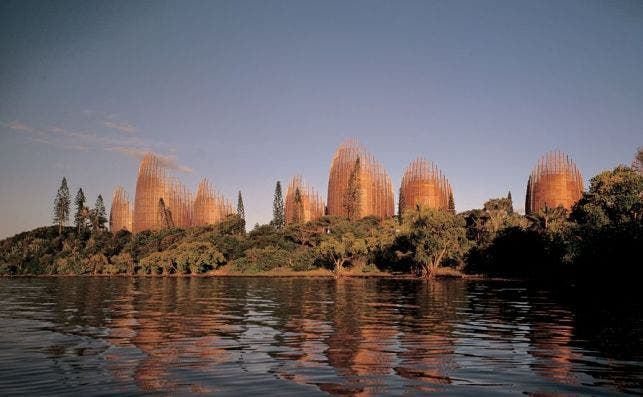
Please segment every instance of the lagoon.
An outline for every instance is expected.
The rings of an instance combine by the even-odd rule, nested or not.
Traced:
[[[228,277],[201,278],[121,277],[0,278],[0,389],[3,395],[124,395],[211,394],[222,395],[414,395],[434,392],[453,395],[510,394],[571,394],[614,395],[643,393],[643,321],[641,304],[632,299],[599,297],[595,291],[586,294],[571,286],[553,288],[516,281],[462,280],[359,279]]]

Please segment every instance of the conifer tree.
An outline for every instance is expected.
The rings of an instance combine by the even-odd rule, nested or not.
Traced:
[[[284,202],[283,198],[281,185],[280,181],[277,181],[276,184],[273,203],[273,216],[272,225],[277,229],[282,229],[285,224]]]
[[[94,208],[91,212],[91,221],[94,231],[101,229],[105,229],[105,224],[107,221],[106,211],[102,195],[99,194],[97,198],[95,203]]]
[[[86,201],[86,198],[82,189],[83,188],[79,188],[74,200],[76,209],[74,220],[77,231],[80,235],[81,229],[85,228],[88,213],[87,208],[85,205]]]
[[[405,203],[406,202],[401,187],[400,190],[398,204],[398,219],[399,223],[402,223],[402,216],[404,211]]]
[[[360,216],[361,210],[360,206],[361,198],[361,177],[360,179],[361,168],[360,157],[358,156],[355,162],[355,164],[349,178],[348,185],[344,199],[344,209],[349,220],[357,220]]]
[[[637,154],[636,152],[635,157],[632,163],[632,168],[637,172],[640,174],[643,174],[643,146],[637,149]]]
[[[68,185],[65,177],[63,177],[61,185],[58,191],[54,202],[53,219],[54,224],[59,225],[59,234],[61,234],[63,226],[65,226],[69,219],[70,209],[70,195]]]
[[[293,222],[294,224],[298,224],[304,222],[304,215],[303,200],[299,188],[296,188],[294,195]]]
[[[241,220],[242,222],[242,227],[245,234],[245,211],[241,192],[240,190],[238,193],[237,214]]]
[[[164,198],[160,198],[159,200],[157,209],[159,222],[162,228],[172,228],[174,225],[171,212],[169,208],[167,208],[163,199]]]
[[[453,194],[452,192],[449,192],[448,203],[448,211],[452,213],[453,214],[457,213],[456,212]]]
[[[513,213],[514,212],[513,208],[513,204],[511,192],[509,190],[508,193],[507,199],[509,203],[509,213]]]

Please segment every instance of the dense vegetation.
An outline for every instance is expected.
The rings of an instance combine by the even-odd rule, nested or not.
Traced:
[[[383,220],[373,217],[356,220],[328,217],[304,224],[284,225],[280,185],[276,188],[274,206],[275,219],[268,225],[258,225],[246,234],[242,199],[239,193],[239,212],[217,225],[185,229],[171,228],[134,234],[124,231],[112,233],[105,229],[104,207],[100,196],[93,210],[86,208],[81,190],[76,198],[75,227],[62,227],[69,213],[60,202],[70,202],[65,180],[61,199],[57,198],[54,216],[56,225],[24,232],[0,242],[0,274],[129,274],[150,275],[228,273],[254,273],[279,270],[293,272],[327,269],[337,275],[347,272],[361,274],[381,271],[416,275],[430,278],[448,268],[471,273],[514,276],[549,277],[553,274],[602,277],[610,267],[633,268],[640,250],[643,233],[643,175],[630,168],[621,166],[593,177],[590,188],[569,214],[562,208],[546,208],[535,214],[523,216],[514,212],[511,197],[491,199],[481,208],[458,214],[421,208],[406,212],[403,217]]]

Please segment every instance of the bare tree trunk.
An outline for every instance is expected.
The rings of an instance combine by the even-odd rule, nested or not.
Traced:
[[[342,272],[343,264],[346,261],[342,259],[338,259],[336,260],[335,261],[335,278],[336,278],[340,277]]]

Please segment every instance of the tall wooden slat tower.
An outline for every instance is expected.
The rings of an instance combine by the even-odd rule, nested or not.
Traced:
[[[133,232],[139,232],[145,230],[159,230],[162,226],[158,214],[158,206],[159,200],[165,196],[167,176],[164,168],[157,157],[151,153],[147,153],[142,160],[139,169],[136,186],[136,193],[134,205],[133,222]]]
[[[297,175],[290,180],[287,191],[285,201],[285,220],[286,224],[299,223],[303,223],[321,218],[324,214],[324,203],[320,196],[313,188],[306,184],[301,176]]]
[[[201,226],[211,224],[215,224],[221,222],[227,215],[235,213],[232,203],[226,199],[221,194],[217,193],[213,186],[205,178],[199,183],[193,207],[193,226]]]
[[[402,212],[406,210],[413,209],[418,205],[428,208],[448,210],[449,196],[452,192],[451,187],[447,179],[436,165],[422,158],[417,158],[407,167],[403,176],[400,191],[400,211]]]
[[[565,154],[559,151],[551,151],[542,156],[533,170],[528,180],[526,195],[525,212],[529,214],[536,212],[545,207],[555,207],[562,206],[568,210],[581,198],[584,189],[582,175],[572,160]]]
[[[122,186],[118,186],[114,191],[112,198],[110,213],[110,230],[113,232],[124,230],[132,231],[132,210],[128,196]]]
[[[169,208],[172,215],[172,219],[175,227],[186,228],[192,226],[193,208],[193,201],[191,192],[179,181],[174,176],[167,181],[165,196],[166,206]]]
[[[359,204],[356,219],[371,215],[387,218],[394,215],[394,200],[391,180],[381,164],[355,140],[347,140],[339,146],[332,159],[329,176],[327,203],[328,215],[341,216],[347,217],[346,202],[350,179],[356,166],[357,159],[360,159],[359,186]]]

